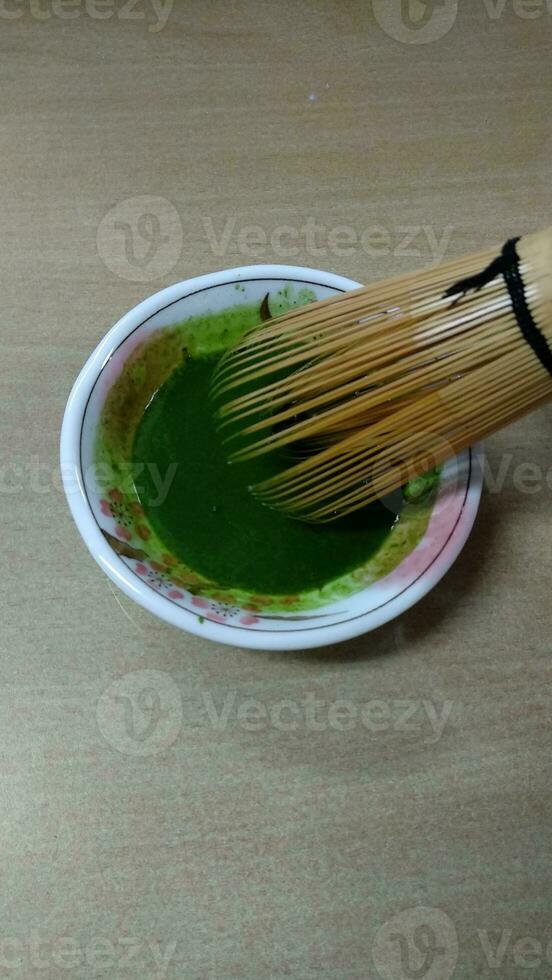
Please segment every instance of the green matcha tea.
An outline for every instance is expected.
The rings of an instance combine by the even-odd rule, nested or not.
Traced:
[[[144,511],[157,533],[174,555],[203,575],[222,585],[277,595],[313,590],[355,569],[380,548],[396,517],[379,502],[334,523],[313,525],[291,519],[254,499],[249,487],[277,473],[283,462],[266,455],[247,463],[228,463],[209,397],[209,383],[217,359],[210,357],[189,358],[158,390],[145,411],[135,436],[133,456],[142,489],[140,498]],[[173,461],[179,464],[165,498],[158,503],[158,485],[147,475],[153,472],[166,473]]]
[[[396,566],[423,536],[431,508],[430,501],[414,506],[406,503],[400,516],[380,502],[327,525],[295,521],[257,501],[249,488],[280,471],[284,462],[269,455],[246,462],[229,464],[209,394],[210,379],[222,354],[249,327],[259,322],[259,306],[244,305],[196,318],[153,332],[131,355],[107,397],[99,424],[96,455],[98,478],[104,484],[103,512],[117,519],[116,534],[124,543],[123,554],[149,561],[156,573],[196,594],[259,609],[309,609],[358,590]],[[290,299],[289,287],[270,296],[272,312],[313,297],[300,294]],[[160,474],[166,478],[160,494]]]

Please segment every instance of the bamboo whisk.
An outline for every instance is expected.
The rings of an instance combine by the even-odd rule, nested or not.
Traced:
[[[295,517],[311,521],[328,521],[367,505],[477,441],[552,399],[552,229],[508,242],[499,255],[496,248],[295,309],[252,330],[220,362],[212,386],[222,427],[228,427],[230,459],[236,461],[287,448],[281,474],[252,488],[261,499]]]

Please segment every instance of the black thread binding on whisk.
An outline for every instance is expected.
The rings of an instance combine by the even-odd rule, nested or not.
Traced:
[[[493,260],[482,272],[461,280],[445,291],[444,297],[457,296],[456,303],[469,290],[478,291],[499,275],[503,276],[512,302],[512,306],[519,326],[523,336],[545,368],[552,376],[552,352],[545,337],[535,321],[527,302],[524,284],[520,269],[520,261],[516,247],[520,237],[507,241],[500,256]]]

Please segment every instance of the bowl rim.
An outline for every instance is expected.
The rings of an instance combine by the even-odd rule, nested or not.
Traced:
[[[153,614],[174,626],[198,636],[233,646],[269,650],[310,649],[339,643],[375,629],[403,613],[426,595],[446,573],[459,555],[470,534],[478,511],[483,481],[483,450],[480,444],[471,448],[470,478],[459,521],[436,561],[405,591],[399,593],[377,610],[366,612],[346,622],[311,628],[307,631],[258,632],[205,619],[200,623],[195,615],[178,607],[140,582],[110,546],[99,529],[87,498],[80,457],[81,428],[90,395],[100,374],[114,351],[132,331],[165,307],[197,291],[248,279],[298,279],[307,283],[343,290],[358,288],[359,283],[336,274],[306,267],[272,264],[258,264],[217,271],[180,281],[149,296],[123,315],[99,342],[76,377],[65,408],[60,435],[60,463],[62,480],[68,505],[79,532],[92,556],[111,580],[128,596]]]

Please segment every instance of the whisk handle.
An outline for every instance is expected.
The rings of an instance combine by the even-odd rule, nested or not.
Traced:
[[[540,329],[552,346],[552,227],[542,231],[524,236],[519,240],[518,251],[520,259],[521,272],[524,279],[528,301],[534,309],[534,315],[538,317]]]

